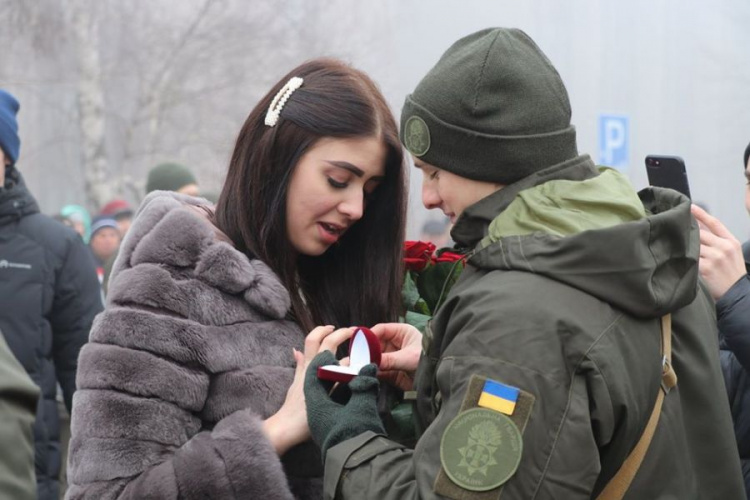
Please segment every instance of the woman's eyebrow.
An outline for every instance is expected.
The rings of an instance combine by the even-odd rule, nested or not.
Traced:
[[[356,176],[360,178],[364,176],[364,171],[358,167],[348,162],[340,161],[326,161],[330,164],[335,167],[344,169],[352,173]],[[384,179],[384,176],[373,176],[370,180],[379,180]]]

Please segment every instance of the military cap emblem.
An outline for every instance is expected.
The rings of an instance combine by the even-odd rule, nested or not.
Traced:
[[[428,126],[420,116],[411,116],[407,121],[405,125],[404,138],[405,145],[409,152],[418,157],[420,157],[427,153],[430,147],[430,134]]]
[[[472,491],[487,491],[498,487],[506,482],[515,472],[519,464],[522,452],[522,437],[516,425],[505,414],[481,408],[476,408],[461,413],[449,424],[445,431],[441,442],[440,453],[442,466],[451,481],[462,488]]]

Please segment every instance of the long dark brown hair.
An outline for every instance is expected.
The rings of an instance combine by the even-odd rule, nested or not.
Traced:
[[[278,275],[290,293],[294,318],[308,332],[316,325],[332,324],[337,326],[370,325],[397,319],[401,304],[402,251],[405,227],[406,194],[402,150],[395,121],[380,91],[366,74],[334,59],[315,59],[302,64],[288,73],[265,95],[251,112],[240,131],[215,213],[215,223],[233,242],[237,248],[252,258],[260,258]],[[326,137],[348,138],[377,137],[387,146],[385,179],[378,185],[361,218],[343,236],[338,243],[318,257],[297,255],[286,236],[286,198],[291,175],[302,155],[320,139]],[[265,115],[272,100],[284,84],[295,76],[304,78],[303,86],[294,92],[284,106],[277,124],[272,127],[264,125]]]

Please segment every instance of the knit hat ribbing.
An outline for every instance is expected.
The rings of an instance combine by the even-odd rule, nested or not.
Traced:
[[[93,221],[91,227],[91,232],[90,239],[93,239],[97,232],[102,229],[107,228],[111,228],[117,230],[119,233],[119,228],[115,219],[107,216],[97,216]]]
[[[128,202],[122,199],[114,199],[102,207],[99,215],[107,216],[116,219],[123,217],[132,217],[134,212],[133,209]]]
[[[5,90],[0,89],[0,147],[9,159],[12,165],[16,164],[20,150],[20,139],[18,135],[18,126],[16,116],[19,110],[20,105],[16,98]]]
[[[536,44],[522,31],[515,29],[493,28],[480,31],[459,40],[451,46],[406,99],[401,116],[401,140],[411,153],[428,163],[466,178],[483,181],[509,184],[538,171],[578,156],[574,127],[570,125],[571,110],[567,92],[558,73]]]
[[[176,191],[187,185],[193,184],[197,184],[196,179],[189,169],[183,165],[175,163],[161,163],[149,171],[146,187],[146,194],[155,190]]]

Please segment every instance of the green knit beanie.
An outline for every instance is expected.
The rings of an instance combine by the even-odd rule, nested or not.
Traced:
[[[401,140],[410,153],[427,163],[465,178],[509,185],[535,172],[578,156],[574,127],[570,125],[571,110],[567,92],[558,73],[537,45],[523,32],[517,29],[492,28],[480,31],[463,38],[452,45],[406,99],[401,116]]]
[[[198,184],[195,178],[188,168],[183,165],[175,163],[162,163],[151,169],[148,175],[146,187],[146,194],[155,190],[176,191],[185,186],[192,184]]]

